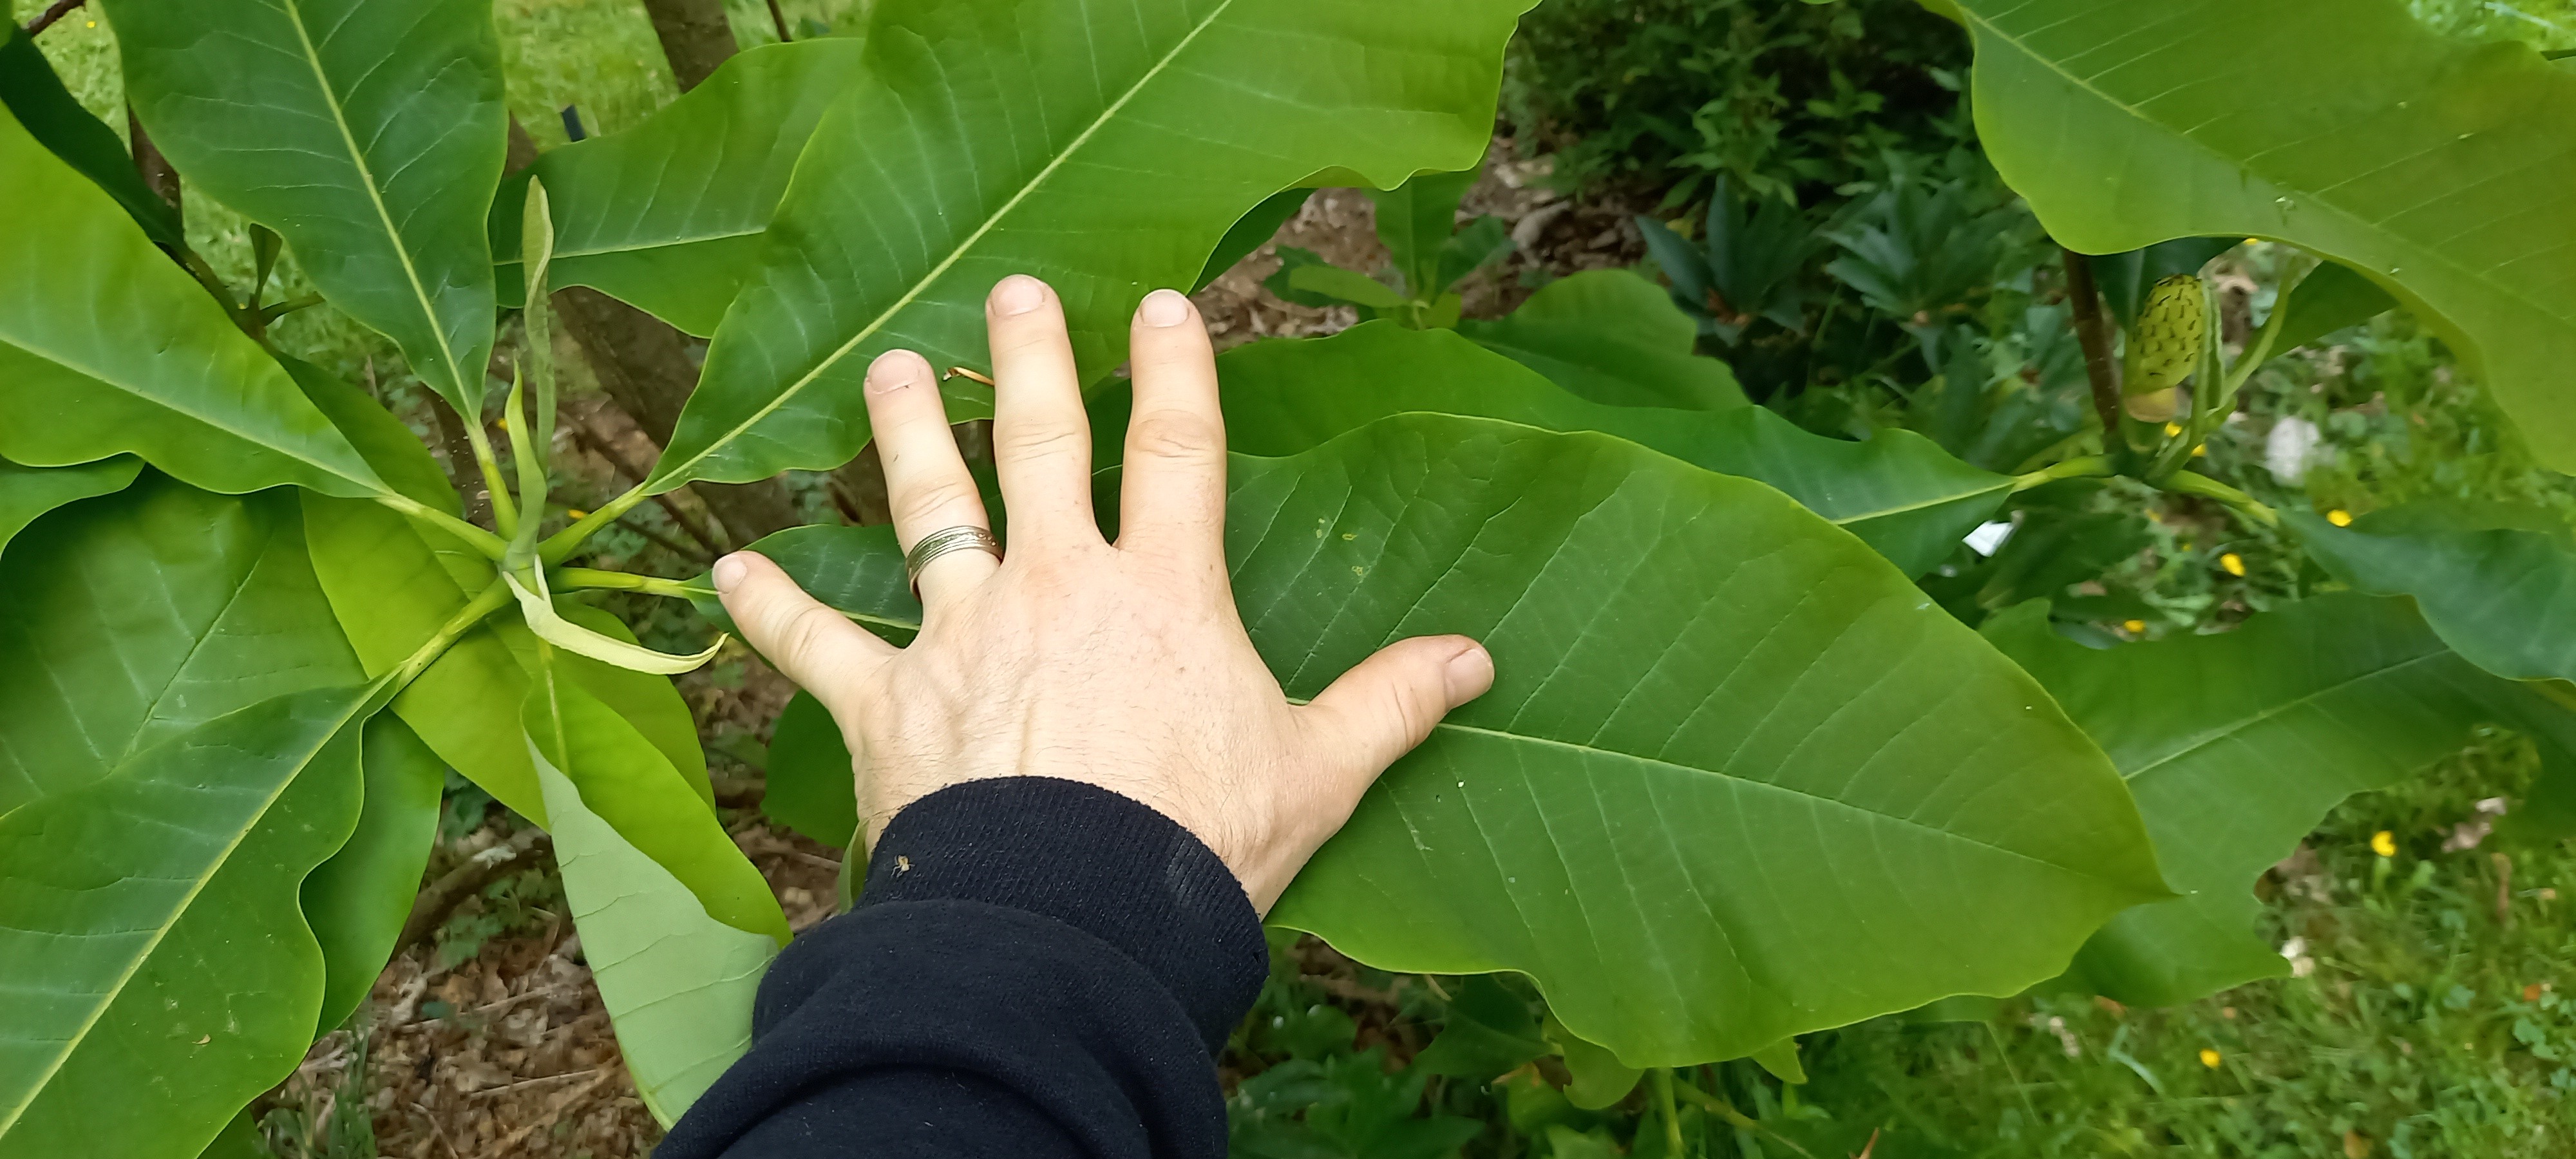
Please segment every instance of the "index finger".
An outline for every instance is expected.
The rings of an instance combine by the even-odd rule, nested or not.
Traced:
[[[1222,562],[1226,481],[1225,439],[1213,350],[1198,312],[1186,296],[1168,288],[1149,293],[1136,313],[1131,336],[1133,407],[1125,445],[1120,517],[1120,548],[1165,552],[1192,563]]]

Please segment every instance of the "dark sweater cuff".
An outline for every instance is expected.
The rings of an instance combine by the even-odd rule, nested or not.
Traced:
[[[857,908],[895,902],[955,899],[1014,908],[1060,921],[1102,940],[1147,970],[1172,994],[1214,1052],[1249,1008],[1267,975],[1268,957],[1258,917],[1239,882],[1213,851],[1177,823],[1135,800],[1096,786],[1056,778],[1013,777],[966,782],[931,794],[902,809],[878,839]]]

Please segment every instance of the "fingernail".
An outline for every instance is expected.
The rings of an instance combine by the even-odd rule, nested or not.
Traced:
[[[1045,287],[1041,282],[1031,276],[1014,274],[998,283],[992,295],[991,304],[996,313],[1006,316],[1022,314],[1041,306],[1045,298]]]
[[[1444,675],[1445,691],[1450,705],[1454,707],[1480,696],[1491,687],[1495,673],[1490,654],[1480,645],[1472,644],[1446,663]]]
[[[1177,291],[1166,288],[1155,290],[1144,298],[1138,310],[1138,318],[1148,326],[1165,327],[1180,324],[1188,319],[1190,312],[1188,299]]]
[[[926,365],[917,354],[907,350],[893,350],[881,354],[871,363],[866,375],[866,389],[873,394],[888,394],[907,386],[917,379],[921,367]]]
[[[718,560],[712,568],[712,579],[717,590],[721,593],[730,593],[747,574],[748,567],[738,555],[728,555]]]

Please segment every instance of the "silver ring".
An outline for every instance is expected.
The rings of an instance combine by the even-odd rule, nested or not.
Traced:
[[[997,562],[1003,558],[1002,548],[997,539],[985,528],[972,525],[956,525],[931,532],[922,537],[906,554],[905,561],[907,580],[917,601],[919,597],[918,577],[928,564],[939,557],[961,550],[980,550],[992,555]]]

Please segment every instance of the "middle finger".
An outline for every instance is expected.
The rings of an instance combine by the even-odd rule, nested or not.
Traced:
[[[1010,513],[1015,540],[1025,544],[1100,542],[1090,497],[1090,434],[1058,296],[1039,279],[1014,274],[998,283],[988,299],[987,313],[995,382],[993,445],[1001,492]]]

